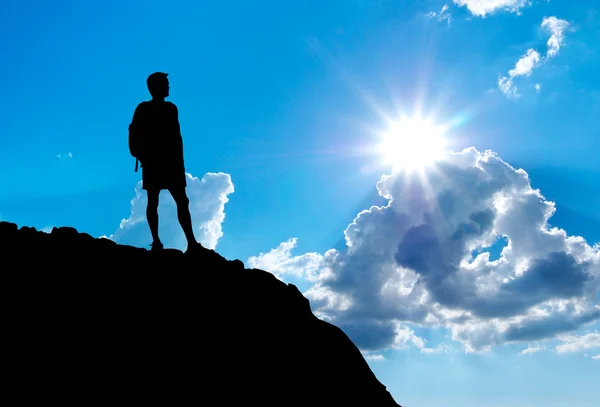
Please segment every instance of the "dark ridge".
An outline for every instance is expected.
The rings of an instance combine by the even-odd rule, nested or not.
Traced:
[[[177,250],[152,251],[117,244],[108,239],[96,238],[68,227],[55,228],[49,233],[0,221],[0,254],[6,310],[3,327],[4,346],[5,396],[24,405],[38,402],[85,405],[92,403],[174,405],[186,403],[215,406],[399,406],[372,372],[358,349],[340,329],[313,316],[308,300],[293,285],[283,283],[266,271],[245,268],[240,260],[229,261],[212,250],[201,249],[185,254]]]

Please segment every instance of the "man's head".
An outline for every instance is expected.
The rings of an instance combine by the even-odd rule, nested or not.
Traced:
[[[169,73],[155,72],[148,76],[147,81],[148,89],[153,98],[163,98],[169,96],[169,82],[167,77]]]

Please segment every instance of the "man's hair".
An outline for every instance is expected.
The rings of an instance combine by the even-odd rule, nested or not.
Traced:
[[[168,73],[159,72],[155,72],[148,76],[147,81],[147,86],[150,93],[150,94],[154,96],[155,91],[158,85],[167,78],[168,74]]]

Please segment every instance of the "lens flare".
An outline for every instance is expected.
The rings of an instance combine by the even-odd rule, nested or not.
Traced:
[[[422,171],[425,167],[430,165],[441,158],[444,152],[447,143],[444,137],[445,129],[441,126],[435,125],[432,121],[418,117],[404,118],[392,124],[389,129],[381,134],[381,142],[378,147],[378,151],[384,163],[392,166],[392,171],[396,172],[401,171]]]

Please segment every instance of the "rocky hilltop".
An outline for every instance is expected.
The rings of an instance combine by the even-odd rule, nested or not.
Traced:
[[[267,272],[256,269],[246,269],[241,261],[225,259],[213,250],[203,249],[188,253],[172,250],[157,252],[117,244],[108,239],[92,237],[68,227],[55,228],[49,233],[0,221],[0,266],[5,307],[3,328],[4,346],[5,396],[23,405],[41,402],[84,405],[98,402],[115,404],[130,403],[161,405],[197,404],[212,406],[398,406],[384,386],[375,377],[359,350],[340,329],[313,316],[308,300],[293,285],[283,283]]]

